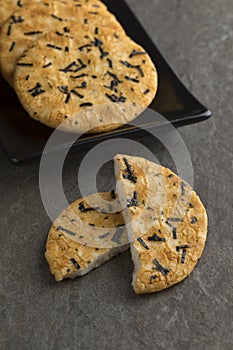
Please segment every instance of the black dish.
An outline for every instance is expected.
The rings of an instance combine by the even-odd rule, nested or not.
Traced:
[[[165,117],[174,125],[179,126],[190,124],[202,121],[210,117],[212,113],[198,101],[183,85],[163,58],[159,51],[126,3],[122,0],[114,1],[108,0],[104,0],[110,11],[114,13],[125,29],[128,35],[145,48],[150,55],[156,66],[159,74],[159,89],[156,98],[152,103],[150,107]],[[3,148],[13,162],[17,162],[41,155],[45,145],[53,130],[35,121],[29,117],[20,104],[15,93],[4,80],[0,75],[1,96],[0,94],[0,141]],[[126,125],[120,129],[107,133],[92,135],[85,135],[76,142],[75,147],[77,148],[84,144],[100,141],[104,139],[122,136],[127,137],[134,137],[134,133],[139,133],[140,129]],[[155,127],[157,124],[150,124],[147,128]],[[66,146],[61,143],[57,148],[62,148]]]

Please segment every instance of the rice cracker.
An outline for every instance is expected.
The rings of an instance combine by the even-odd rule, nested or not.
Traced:
[[[73,25],[69,36],[56,33],[48,33],[34,44],[21,58],[18,62],[14,79],[14,86],[20,101],[31,117],[53,128],[59,127],[64,131],[80,133],[88,132],[92,133],[112,130],[133,120],[151,103],[155,96],[157,89],[157,74],[155,66],[145,50],[116,28],[114,23],[104,26],[97,21],[94,27],[80,28]]]
[[[117,194],[113,191],[110,193],[102,193],[90,195],[84,199],[82,198],[73,203],[61,213],[52,226],[48,236],[46,247],[46,258],[50,266],[51,273],[54,275],[56,280],[60,281],[66,278],[73,278],[84,275],[110,259],[114,256],[128,249],[128,240],[124,224],[124,220],[121,212],[112,212],[119,204],[117,200]],[[98,194],[105,201],[101,208],[98,205]]]

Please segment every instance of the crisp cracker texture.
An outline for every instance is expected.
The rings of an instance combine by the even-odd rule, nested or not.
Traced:
[[[204,248],[207,234],[207,217],[205,209],[199,198],[189,185],[168,169],[142,158],[122,155],[116,155],[115,160],[115,171],[117,182],[117,188],[121,204],[125,208],[124,215],[130,241],[132,257],[135,267],[132,285],[137,294],[150,293],[162,290],[180,282],[190,275],[201,256]]]
[[[56,31],[61,34],[67,31],[67,26],[73,23],[81,25],[85,22],[87,27],[89,20],[90,22],[97,17],[101,17],[103,13],[117,23],[114,16],[107,12],[106,6],[99,1],[95,0],[84,1],[64,0],[47,0],[45,1],[33,0],[34,1],[24,0],[13,14],[6,21],[1,28],[0,45],[0,60],[2,76],[13,86],[13,77],[16,66],[18,60],[24,52],[33,42],[37,40],[49,31]],[[117,27],[121,28],[120,23]]]
[[[22,6],[20,2],[17,1],[19,0],[0,0],[0,27],[3,25],[4,21],[8,19],[8,17],[10,17],[13,11]]]
[[[124,225],[124,220],[121,212],[114,211],[120,206],[115,192],[110,193],[104,193],[94,194],[87,197],[85,199],[81,198],[73,203],[60,214],[51,227],[48,237],[46,247],[46,258],[50,266],[51,273],[54,275],[56,280],[60,281],[66,278],[74,278],[78,276],[82,276],[110,259],[114,256],[128,249],[128,243],[127,234]],[[101,203],[101,207],[99,205],[100,198],[106,202]]]

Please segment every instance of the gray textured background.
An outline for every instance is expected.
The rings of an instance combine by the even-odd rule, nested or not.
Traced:
[[[186,85],[213,113],[213,118],[200,124],[181,128],[180,132],[186,143],[192,157],[195,174],[195,188],[207,207],[210,222],[208,241],[203,257],[191,277],[179,285],[156,295],[135,296],[130,286],[132,270],[129,252],[124,254],[81,279],[56,284],[44,259],[44,244],[50,224],[41,202],[38,186],[38,159],[19,166],[11,165],[4,153],[0,150],[0,221],[1,225],[0,266],[0,300],[1,304],[0,349],[157,349],[204,350],[233,349],[232,297],[233,282],[232,245],[232,171],[233,159],[232,155],[233,103],[232,95],[233,59],[233,0],[127,0],[171,65]],[[76,174],[79,157],[75,153],[67,159],[64,175],[64,182],[67,194],[70,199],[78,197]],[[109,167],[99,187],[111,187],[106,174],[111,171]],[[160,156],[166,164],[166,154],[161,151]],[[145,143],[153,147],[148,138]]]

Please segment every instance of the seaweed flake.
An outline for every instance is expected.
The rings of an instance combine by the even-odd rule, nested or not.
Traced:
[[[181,263],[184,264],[185,262],[187,251],[188,247],[189,248],[191,247],[188,245],[185,245],[181,246],[177,246],[176,248],[177,252],[180,252],[181,249],[182,251]]]
[[[43,66],[42,67],[42,68],[46,68],[52,65],[52,63],[50,62],[48,63]]]
[[[103,50],[105,49],[102,48],[103,42],[101,40],[95,37],[94,39],[95,40],[91,42],[92,45],[99,48],[100,53],[101,55],[100,54],[100,59],[102,59],[107,56],[108,56],[109,53]]]
[[[164,242],[167,240],[165,238],[159,237],[156,233],[154,234],[152,235],[154,236],[148,237],[149,242],[150,241],[160,242]]]
[[[138,71],[142,77],[144,77],[144,73],[141,67],[139,66],[141,65],[139,65],[135,67]]]
[[[153,263],[155,264],[158,271],[160,271],[165,277],[170,271],[170,269],[165,268],[159,263],[157,259],[153,259]]]
[[[50,16],[53,17],[55,19],[60,20],[58,21],[63,21],[64,19],[53,14]]]
[[[70,100],[71,96],[70,93],[67,93],[65,100],[65,103],[68,104]]]
[[[134,191],[134,195],[132,199],[127,199],[127,207],[135,207],[133,206],[137,207],[139,206],[138,199],[138,192],[136,191]]]
[[[154,209],[150,206],[148,206],[147,209],[148,210],[154,211]]]
[[[82,99],[83,98],[85,97],[76,91],[77,90],[71,89],[73,90],[69,91],[78,97]]]
[[[140,244],[147,250],[151,250],[150,249],[143,239],[140,237],[137,238],[137,239]]]
[[[137,83],[141,82],[137,79],[127,76],[125,76],[125,79],[132,82]]]
[[[148,53],[144,52],[140,52],[135,50],[133,50],[129,56],[129,58],[131,58],[137,55],[144,55]]]
[[[24,35],[27,36],[34,35],[43,34],[43,32],[41,31],[33,31],[29,32],[25,32]]]
[[[100,46],[98,47],[101,54],[100,57],[100,59],[102,59],[110,54],[106,51],[105,52],[101,46]]]
[[[123,173],[123,178],[126,179],[127,179],[134,182],[135,183],[137,183],[137,178],[134,174],[134,171],[132,169],[131,163],[130,165],[126,157],[123,158],[123,159],[125,163],[126,167],[127,168],[123,171],[128,173],[128,175],[124,174]]]
[[[159,277],[155,274],[153,274],[150,278],[150,280],[154,280],[158,278]]]
[[[94,39],[95,40],[91,42],[93,46],[99,47],[103,45],[103,42],[99,39],[95,37]]]
[[[127,99],[126,97],[122,96],[118,96],[114,94],[111,95],[106,93],[106,95],[105,93],[106,97],[108,97],[112,102],[117,103],[122,102],[120,103],[125,103]]]
[[[182,196],[184,196],[186,191],[185,190],[186,184],[183,182],[181,182],[181,190]]]
[[[31,93],[32,97],[35,97],[41,94],[45,93],[45,90],[43,90],[41,84],[39,83],[37,83],[34,87],[28,90],[29,93]]]
[[[76,233],[61,226],[60,226],[56,228],[58,229],[56,230],[64,232],[72,236],[76,236]]]
[[[77,49],[80,49],[78,50],[82,52],[84,48],[88,48],[93,46],[91,44],[87,44],[82,46],[81,46]]]
[[[74,69],[74,72],[81,71],[79,70],[83,69],[87,67],[86,64],[85,65],[81,59],[78,59],[78,61],[80,65],[80,67],[79,65],[75,71]]]
[[[108,64],[109,64],[109,68],[113,68],[112,60],[109,58],[107,58]]]
[[[12,16],[11,17],[11,18],[14,24],[17,23],[23,23],[24,21],[24,20],[21,16],[15,17],[14,15]]]
[[[70,76],[71,78],[76,79],[84,77],[87,77],[88,75],[89,74],[84,74],[86,73],[75,76]]]
[[[58,46],[51,44],[47,44],[47,48],[48,47],[58,50],[62,50],[62,48]]]
[[[187,250],[185,249],[183,249],[181,260],[181,263],[184,264],[185,263],[186,253],[187,255]]]
[[[71,94],[73,94],[82,99],[83,98],[85,97],[79,93],[74,89],[73,88],[70,92],[68,86],[58,86],[59,91],[64,94],[66,95],[65,102],[66,104],[69,103],[71,96]]]
[[[192,217],[191,222],[191,224],[193,224],[197,223],[198,219],[196,217]]]
[[[113,79],[110,84],[110,86],[105,86],[107,85],[103,86],[108,89],[113,90],[121,83],[123,82],[117,77],[117,75],[111,72],[107,71],[107,74],[113,78]]]
[[[7,36],[10,36],[11,35],[12,25],[9,25],[8,28],[7,32]]]
[[[65,73],[69,72],[73,72],[75,71],[71,68],[76,67],[77,69],[77,65],[75,61],[73,61],[73,62],[69,64],[69,65],[64,68],[59,70],[60,71]]]
[[[13,51],[14,48],[16,44],[16,42],[12,42],[11,47],[10,46],[9,52]]]
[[[93,103],[89,102],[84,103],[80,104],[80,108],[81,107],[93,106]]]
[[[58,86],[59,91],[64,94],[66,95],[65,101],[66,105],[68,102],[69,104],[70,96],[71,98],[68,86]]]
[[[170,217],[169,219],[168,217],[168,221],[175,222],[183,222],[183,219],[181,218]]]
[[[115,190],[112,190],[111,193],[111,198],[114,199],[116,198],[116,195]]]
[[[74,265],[77,270],[79,270],[81,267],[77,261],[73,258],[70,259],[70,260],[73,265]]]
[[[190,248],[190,245],[182,245],[180,246],[176,246],[176,251],[179,252],[181,250]]]
[[[170,227],[172,227],[172,224],[168,221],[164,222]]]
[[[34,65],[32,63],[28,63],[18,62],[17,65],[20,66],[24,66],[31,67]]]
[[[82,82],[81,86],[77,86],[74,88],[82,89],[86,89],[87,85],[87,82]]]
[[[120,60],[120,64],[121,63],[128,68],[132,68],[137,69],[141,76],[144,77],[144,73],[140,66],[141,65],[133,65],[127,61],[124,61]]]
[[[175,227],[173,227],[173,239],[177,239],[177,228]]]
[[[79,205],[79,210],[84,213],[87,212],[94,211],[97,209],[93,208],[86,208],[84,204],[84,202],[80,202]]]

